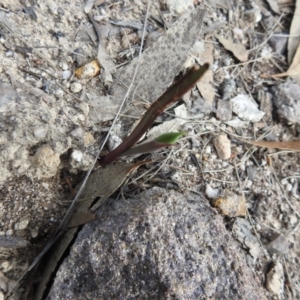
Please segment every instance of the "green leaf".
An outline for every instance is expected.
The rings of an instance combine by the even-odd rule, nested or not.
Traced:
[[[155,139],[155,141],[166,144],[172,144],[174,143],[180,138],[187,133],[185,132],[169,132],[171,133],[166,133],[161,135]]]

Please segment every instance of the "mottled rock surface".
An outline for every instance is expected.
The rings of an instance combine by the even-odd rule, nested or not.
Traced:
[[[98,220],[84,226],[71,250],[70,254],[61,265],[47,299],[176,299],[265,299],[263,288],[256,282],[237,245],[225,228],[222,219],[208,204],[206,199],[194,194],[185,195],[172,191],[165,191],[159,188],[152,188],[134,199],[114,201],[109,201],[98,212]]]
[[[277,109],[278,116],[284,121],[291,123],[296,123],[300,124],[300,101],[299,97],[300,91],[300,86],[294,83],[290,82],[286,82],[281,84],[277,87],[272,88],[275,95],[273,98],[274,103]]]

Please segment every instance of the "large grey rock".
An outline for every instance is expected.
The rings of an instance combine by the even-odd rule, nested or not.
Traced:
[[[280,118],[288,123],[295,123],[300,124],[300,97],[299,99],[300,91],[300,86],[289,81],[278,86],[273,88],[273,91],[275,95],[273,98],[274,103],[277,109],[277,112]]]
[[[98,213],[98,220],[84,226],[72,247],[70,254],[65,260],[59,269],[47,299],[51,300],[58,299],[211,299],[265,299],[263,288],[255,281],[236,243],[224,227],[222,219],[208,204],[206,199],[194,194],[185,195],[172,191],[168,191],[158,188],[153,188],[133,199],[125,200],[111,201],[102,206]]]

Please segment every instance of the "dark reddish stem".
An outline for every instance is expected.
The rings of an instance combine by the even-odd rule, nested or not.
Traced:
[[[142,118],[139,123],[130,135],[116,148],[100,160],[100,164],[103,166],[111,163],[121,156],[123,152],[134,146],[153,123],[158,116],[168,107],[172,104],[177,101],[189,90],[190,90],[209,68],[209,64],[205,63],[202,67],[194,66],[183,76],[175,83],[171,86],[151,105]]]

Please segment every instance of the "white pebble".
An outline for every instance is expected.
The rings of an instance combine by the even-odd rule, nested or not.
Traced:
[[[281,180],[281,184],[283,185],[287,185],[287,178],[286,180],[285,178]]]
[[[217,158],[217,155],[214,153],[212,153],[210,157],[212,161],[213,160]]]
[[[245,171],[246,168],[244,163],[240,165],[239,168],[243,171]]]
[[[29,224],[29,220],[27,219],[25,219],[15,224],[14,227],[15,230],[21,230],[25,229],[28,225]]]
[[[219,196],[219,192],[218,189],[214,189],[208,184],[207,183],[205,192],[207,196],[207,197],[211,199],[215,199]]]
[[[69,70],[64,70],[66,71],[62,71],[62,78],[65,80],[70,78],[71,76],[71,71]]]
[[[266,286],[269,291],[274,294],[278,296],[282,293],[284,286],[284,273],[282,264],[278,261],[268,273],[267,275],[267,279]]]
[[[246,187],[246,188],[250,188],[252,186],[253,182],[251,180],[247,180]]]
[[[37,138],[41,138],[41,139],[46,137],[48,131],[47,128],[43,127],[36,127],[34,130],[34,136]]]
[[[292,191],[293,187],[292,184],[289,183],[286,185],[286,189],[288,192]]]
[[[289,218],[289,222],[291,225],[292,226],[296,225],[298,221],[297,217],[294,215],[290,215]]]
[[[71,159],[78,162],[81,162],[83,158],[83,153],[81,151],[77,150],[73,150],[72,154],[71,155]]]
[[[74,93],[77,93],[81,91],[82,90],[82,86],[81,84],[77,82],[72,82],[74,83],[71,83],[70,87],[70,91]]]
[[[223,161],[222,164],[223,169],[224,168],[228,166],[228,162],[227,161]]]
[[[205,149],[205,153],[210,154],[211,152],[211,147],[209,144]]]
[[[65,63],[63,63],[62,66],[62,70],[66,71],[67,69],[68,71],[68,65]]]

